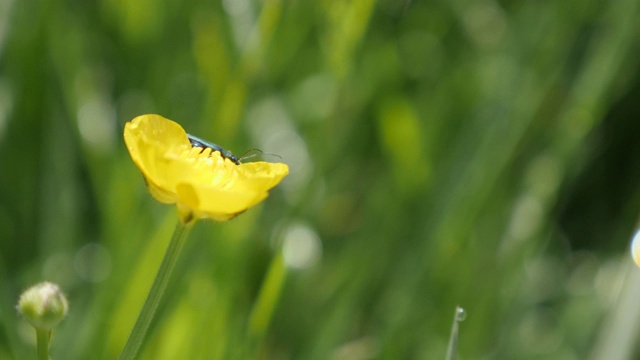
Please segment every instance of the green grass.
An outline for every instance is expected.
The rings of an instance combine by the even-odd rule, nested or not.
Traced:
[[[640,211],[636,103],[640,89],[637,24],[640,6],[638,0],[539,2],[352,1],[100,1],[20,0],[0,6],[0,359],[36,358],[32,332],[14,309],[21,291],[42,280],[57,282],[69,296],[70,316],[53,332],[52,359],[115,359],[121,351],[163,256],[176,220],[175,208],[154,202],[121,140],[124,123],[143,113],[158,113],[182,124],[187,131],[240,154],[253,147],[282,157],[292,172],[262,205],[227,223],[198,222],[189,237],[142,352],[142,359],[445,359],[455,306],[464,307],[467,317],[459,324],[458,359],[628,359],[638,355],[637,271],[627,251]],[[295,249],[312,251],[308,263]]]

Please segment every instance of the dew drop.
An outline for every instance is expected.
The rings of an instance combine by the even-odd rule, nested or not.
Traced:
[[[467,315],[466,311],[461,307],[459,306],[458,305],[456,309],[455,320],[457,322],[461,322],[465,320]]]

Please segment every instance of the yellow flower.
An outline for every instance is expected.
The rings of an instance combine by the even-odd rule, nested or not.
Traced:
[[[180,125],[159,115],[148,114],[136,117],[125,125],[124,138],[131,157],[143,174],[151,194],[162,203],[176,203],[183,221],[188,222],[192,217],[201,218],[210,218],[221,221],[230,219],[262,201],[268,196],[268,191],[279,183],[289,173],[288,165],[280,163],[256,162],[237,164],[221,155],[220,152],[207,148],[192,147],[185,131]]]

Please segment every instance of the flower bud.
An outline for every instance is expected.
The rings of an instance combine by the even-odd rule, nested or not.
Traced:
[[[50,330],[58,324],[65,316],[68,310],[68,303],[66,298],[60,289],[57,285],[49,282],[43,282],[33,286],[24,292],[20,297],[17,309],[28,322],[37,329]]]
[[[631,245],[631,254],[634,261],[637,266],[640,267],[640,230],[637,230],[632,240]]]

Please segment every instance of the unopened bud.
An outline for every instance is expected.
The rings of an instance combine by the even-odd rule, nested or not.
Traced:
[[[68,303],[66,298],[60,289],[57,285],[49,282],[44,282],[35,285],[21,294],[17,309],[30,324],[36,328],[44,330],[50,330],[58,324],[66,315],[68,308]]]

